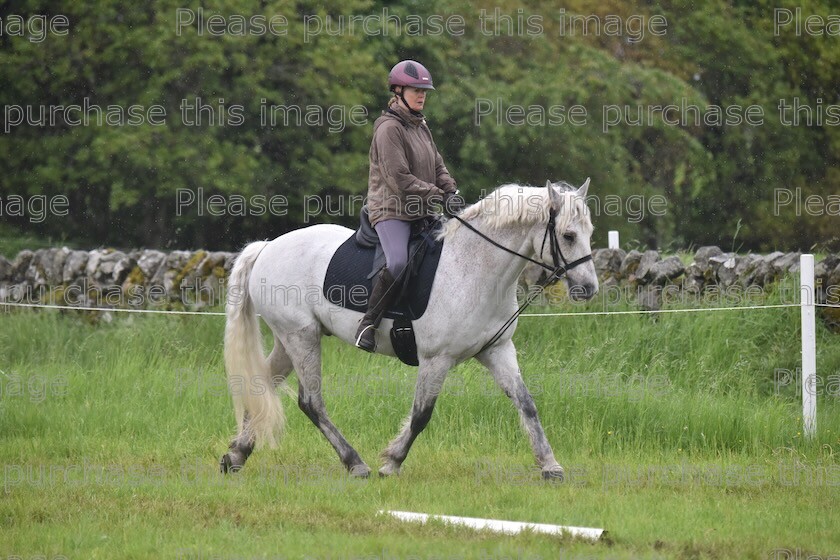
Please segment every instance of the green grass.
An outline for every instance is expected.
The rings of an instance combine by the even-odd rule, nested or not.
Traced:
[[[779,549],[824,557],[840,553],[840,465],[833,451],[840,448],[840,394],[823,395],[818,402],[818,432],[814,441],[803,440],[800,402],[792,385],[775,390],[774,369],[796,369],[799,358],[798,308],[708,313],[580,317],[522,318],[515,339],[524,376],[536,400],[548,436],[568,478],[562,485],[541,482],[514,408],[474,360],[452,370],[429,426],[416,442],[399,478],[349,480],[328,443],[287,396],[288,431],[277,450],[258,450],[238,476],[222,477],[216,467],[235,427],[222,367],[222,317],[116,315],[109,323],[87,313],[11,312],[0,315],[0,452],[0,556],[98,558],[766,558]],[[367,355],[327,337],[324,341],[324,394],[332,418],[371,467],[410,409],[416,369],[384,357]],[[405,524],[375,515],[380,508],[605,528],[609,535],[599,543],[530,534],[512,537],[445,526]],[[823,376],[840,375],[840,338],[818,326],[818,369]],[[558,310],[595,310],[604,304],[597,302]],[[779,301],[779,294],[770,294],[764,304]]]

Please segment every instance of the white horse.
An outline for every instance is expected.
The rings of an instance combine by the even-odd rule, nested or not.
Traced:
[[[354,232],[336,225],[316,225],[285,234],[274,240],[250,243],[237,258],[230,277],[224,352],[228,379],[234,401],[238,433],[220,462],[223,473],[240,470],[257,443],[274,445],[286,418],[276,390],[294,369],[299,379],[298,404],[333,446],[351,475],[367,477],[371,470],[328,417],[321,392],[321,336],[332,335],[352,345],[362,314],[330,303],[320,292],[328,265],[336,249]],[[498,385],[516,406],[544,478],[563,478],[563,470],[556,460],[537,415],[535,404],[521,377],[512,337],[516,324],[489,346],[485,346],[517,309],[516,282],[527,260],[495,246],[454,219],[450,219],[439,234],[445,241],[427,309],[420,319],[414,321],[419,368],[411,415],[382,454],[381,476],[398,473],[416,437],[426,427],[449,369],[473,356],[489,369]],[[594,264],[588,259],[593,228],[585,202],[589,179],[578,190],[565,183],[547,183],[546,188],[504,185],[461,213],[460,218],[507,249],[550,265],[553,259],[545,246],[546,234],[554,236],[565,262],[582,261],[564,275],[571,297],[588,300],[599,290]],[[393,320],[384,319],[378,330],[376,352],[394,356],[388,335]],[[265,359],[257,314],[267,323],[274,336],[274,349]],[[555,231],[546,231],[550,218]]]

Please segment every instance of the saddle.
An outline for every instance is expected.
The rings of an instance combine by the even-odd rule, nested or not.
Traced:
[[[437,219],[428,218],[412,222],[412,231],[409,243],[409,261],[399,289],[399,294],[385,314],[385,318],[395,319],[391,333],[391,340],[398,357],[409,365],[417,365],[416,345],[411,321],[419,319],[425,312],[442,250],[443,242],[435,239],[434,235],[441,226]],[[360,227],[335,252],[329,263],[322,291],[329,302],[341,307],[364,313],[367,309],[373,278],[386,265],[385,256],[375,230],[369,220],[367,208],[363,206],[360,217]]]

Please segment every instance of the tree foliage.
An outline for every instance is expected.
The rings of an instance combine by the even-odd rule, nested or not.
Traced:
[[[568,2],[562,8],[548,1],[486,3],[463,0],[408,1],[395,5],[380,0],[224,2],[187,6],[168,0],[132,4],[97,1],[61,4],[34,0],[0,8],[0,104],[4,109],[4,132],[0,140],[0,201],[12,196],[67,195],[69,214],[38,222],[5,209],[2,221],[24,232],[116,245],[237,247],[247,240],[270,237],[315,221],[334,221],[353,226],[366,185],[371,126],[389,96],[384,82],[391,66],[403,57],[419,60],[432,70],[437,89],[430,97],[426,113],[439,148],[469,201],[507,181],[539,185],[550,179],[579,183],[591,176],[598,230],[619,229],[623,239],[654,247],[710,244],[753,250],[836,248],[839,204],[829,204],[840,192],[840,132],[827,120],[826,107],[838,104],[840,36],[797,34],[792,26],[778,28],[774,3],[713,0],[698,4],[678,2]],[[101,107],[162,106],[165,124],[75,126],[61,119],[47,126],[8,123],[9,107],[30,108],[36,118],[43,108],[85,103]],[[693,106],[704,116],[715,109],[762,107],[762,124],[672,123],[650,107]],[[66,15],[70,32],[36,41],[9,32],[10,17]],[[667,20],[664,34],[646,31],[641,39],[628,24],[654,16]],[[286,18],[285,33],[256,32],[253,17]],[[831,15],[831,4],[824,0],[801,2],[802,17]],[[779,205],[780,188],[804,201],[810,196],[823,206]],[[570,33],[571,16],[589,16],[602,27]],[[778,109],[781,102],[805,106],[795,127]],[[202,14],[206,25],[178,25],[179,9]],[[260,211],[253,202],[283,196],[284,207]],[[430,23],[451,21],[461,16],[466,25],[438,33]],[[215,36],[205,22],[212,16],[223,16],[226,31]],[[607,33],[602,24],[608,16],[623,21],[622,33]],[[585,110],[585,124],[569,122],[568,112],[573,105]],[[608,194],[622,201],[619,213],[603,207]],[[665,211],[650,210],[654,196],[666,201]],[[243,31],[231,26],[238,15],[249,21]]]

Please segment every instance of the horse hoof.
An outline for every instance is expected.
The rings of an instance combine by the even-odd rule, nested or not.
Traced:
[[[225,453],[227,454],[223,455],[220,461],[220,471],[222,474],[235,473],[242,469],[243,464],[235,463],[230,453]]]
[[[559,465],[555,465],[553,466],[544,468],[542,471],[542,475],[543,479],[551,482],[555,482],[559,483],[564,481],[564,472],[563,468]]]
[[[400,471],[400,467],[391,463],[387,463],[380,468],[378,472],[379,472],[380,477],[386,477],[394,475],[399,475]]]
[[[357,478],[368,478],[370,474],[371,470],[366,464],[362,463],[362,464],[355,465],[349,469],[350,476]]]

